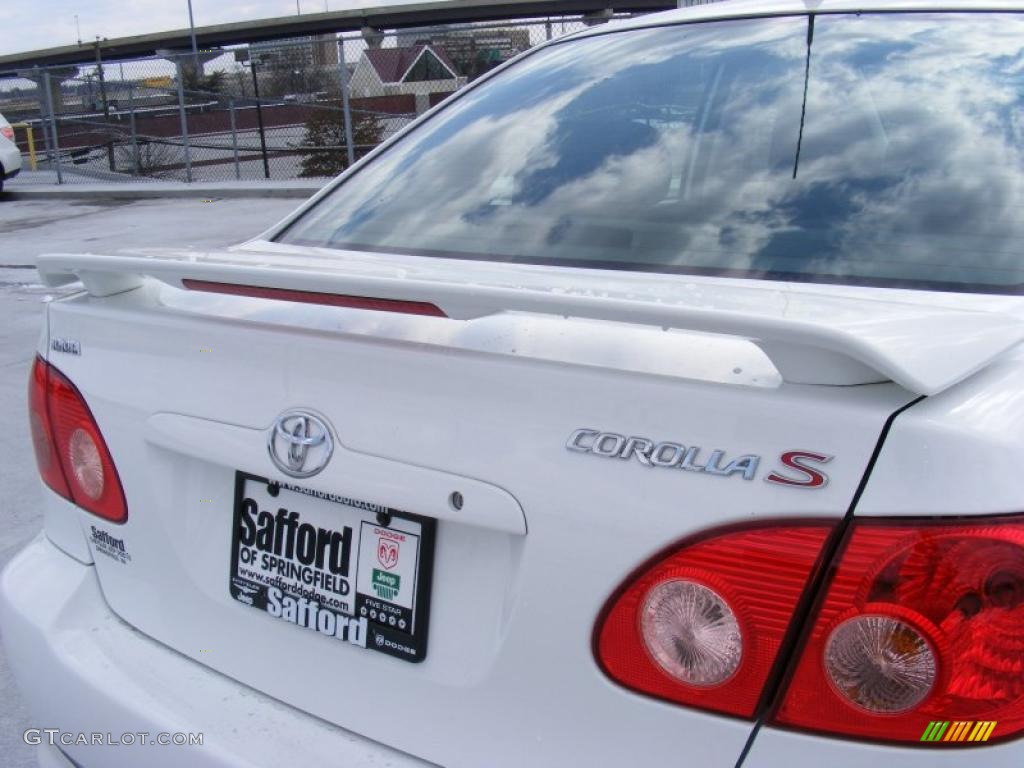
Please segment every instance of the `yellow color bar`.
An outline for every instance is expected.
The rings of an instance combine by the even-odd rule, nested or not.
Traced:
[[[26,130],[27,143],[29,159],[29,164],[32,171],[37,170],[37,163],[34,142],[34,136],[32,127],[26,123],[15,123],[11,125],[12,129],[22,128]]]

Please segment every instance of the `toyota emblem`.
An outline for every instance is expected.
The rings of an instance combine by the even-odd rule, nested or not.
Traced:
[[[291,410],[283,413],[276,419],[268,438],[268,449],[270,457],[276,466],[287,475],[298,478],[310,477],[320,472],[330,460],[333,450],[333,441],[330,430],[323,419],[306,411],[300,410]]]

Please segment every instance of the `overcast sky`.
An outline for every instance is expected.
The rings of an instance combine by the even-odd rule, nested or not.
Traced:
[[[75,14],[79,16],[82,41],[91,41],[98,35],[111,38],[121,36],[188,27],[187,0],[42,0],[35,3],[7,2],[0,9],[0,54],[15,53],[65,44],[75,44],[77,40]],[[296,0],[192,0],[196,26],[296,14]],[[357,5],[374,5],[379,3],[368,0],[327,0],[328,10],[339,10]],[[324,12],[325,0],[299,0],[302,13]]]

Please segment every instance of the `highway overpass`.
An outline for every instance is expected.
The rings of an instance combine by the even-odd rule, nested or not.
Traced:
[[[289,16],[199,27],[195,29],[198,47],[207,48],[318,34],[360,30],[364,27],[390,29],[451,23],[528,18],[558,17],[602,12],[637,13],[664,10],[676,7],[676,2],[663,0],[435,0],[430,2],[384,3],[321,13]],[[23,71],[34,66],[87,64],[96,60],[96,45],[104,62],[156,54],[160,50],[191,48],[190,30],[185,28],[175,30],[61,46],[0,56],[0,73]]]

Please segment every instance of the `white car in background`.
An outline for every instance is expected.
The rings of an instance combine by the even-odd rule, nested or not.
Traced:
[[[0,191],[2,191],[4,182],[14,177],[20,172],[22,165],[22,159],[20,151],[15,143],[15,137],[14,130],[9,122],[0,114]]]
[[[707,5],[603,26],[540,46],[460,92],[379,149],[266,235],[227,251],[44,255],[37,268],[50,286],[82,281],[81,293],[50,303],[29,386],[29,414],[44,492],[45,531],[9,564],[0,581],[0,618],[9,658],[40,728],[57,729],[39,747],[51,764],[101,765],[690,766],[1021,766],[1024,752],[1024,260],[1024,3],[950,0],[934,13],[922,2],[764,1]],[[162,733],[203,741],[147,746]]]

